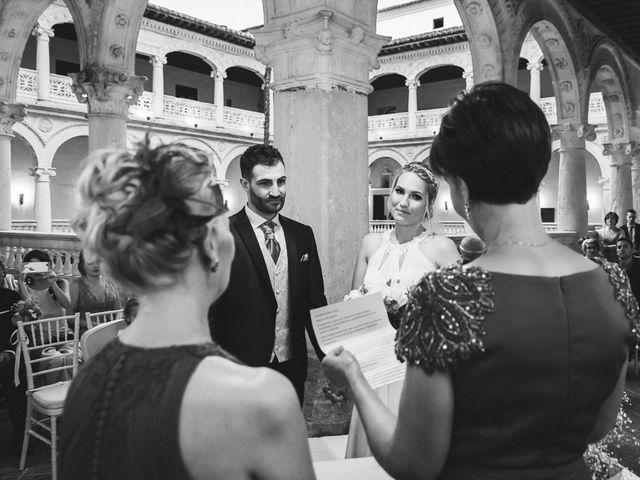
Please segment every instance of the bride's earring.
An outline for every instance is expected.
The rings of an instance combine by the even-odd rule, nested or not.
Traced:
[[[469,222],[471,219],[471,215],[470,211],[469,204],[468,202],[465,202],[464,206],[465,214],[467,222]]]

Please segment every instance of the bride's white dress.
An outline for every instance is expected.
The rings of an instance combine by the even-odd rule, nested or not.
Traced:
[[[425,232],[415,237],[410,241],[403,244],[391,243],[391,237],[395,230],[390,230],[383,233],[381,243],[369,260],[365,274],[363,283],[368,292],[384,291],[389,289],[390,282],[395,290],[407,291],[427,273],[436,269],[436,265],[423,254],[420,249],[421,243],[431,240],[432,235]],[[351,417],[345,458],[372,456],[366,437],[364,429],[355,405]],[[397,415],[403,380],[375,390],[377,394],[393,413]]]

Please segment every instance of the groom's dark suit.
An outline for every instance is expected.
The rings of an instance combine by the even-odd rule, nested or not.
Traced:
[[[632,229],[633,231],[633,238],[631,238],[628,225],[626,223],[620,227],[624,232],[627,238],[631,240],[633,247],[635,253],[640,249],[640,224],[635,222]]]
[[[275,322],[277,305],[266,264],[253,228],[244,209],[229,218],[231,232],[235,238],[236,253],[232,264],[229,285],[226,291],[212,306],[209,313],[209,321],[213,339],[231,353],[250,366],[265,366],[270,363],[275,341]],[[306,327],[314,347],[319,354],[319,349],[311,327],[309,310],[326,304],[322,274],[313,232],[310,227],[280,215],[279,219],[286,241],[289,288],[289,322],[293,353],[291,361],[292,371],[286,374],[292,382],[298,394],[302,399],[307,375],[307,351],[304,331]]]

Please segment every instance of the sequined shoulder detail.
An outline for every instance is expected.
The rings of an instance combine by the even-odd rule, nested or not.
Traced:
[[[615,299],[621,303],[625,310],[625,314],[630,323],[630,328],[636,344],[640,343],[640,310],[636,299],[631,289],[627,275],[624,271],[618,264],[605,262],[601,265],[609,276],[609,279],[613,286]]]
[[[407,309],[396,335],[396,354],[399,360],[420,366],[429,373],[454,367],[460,362],[468,358],[472,352],[484,351],[483,338],[485,334],[484,323],[486,315],[494,311],[493,290],[490,285],[491,275],[481,268],[473,267],[464,270],[459,266],[452,266],[429,273],[410,291]]]

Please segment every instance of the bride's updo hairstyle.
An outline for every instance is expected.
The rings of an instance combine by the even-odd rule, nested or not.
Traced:
[[[402,167],[399,173],[395,177],[392,183],[391,192],[395,189],[399,177],[404,173],[408,172],[413,173],[426,183],[427,189],[427,194],[428,198],[427,205],[427,210],[425,213],[425,219],[431,219],[433,216],[433,208],[439,189],[439,184],[431,169],[427,164],[420,162],[410,162]]]
[[[227,210],[218,184],[214,181],[208,159],[203,153],[180,144],[161,145],[152,149],[147,136],[138,146],[136,151],[120,150],[103,150],[89,156],[85,167],[79,178],[80,211],[73,222],[73,228],[82,240],[83,248],[98,256],[111,277],[128,290],[142,292],[175,284],[189,263],[195,249],[205,267],[210,268],[210,259],[204,254],[203,242],[208,232],[207,222]]]
[[[477,84],[469,92],[460,94],[442,120],[440,130],[434,140],[430,154],[430,163],[435,174],[463,179],[468,188],[470,200],[499,205],[514,203],[523,204],[530,200],[536,193],[547,170],[551,155],[551,134],[549,124],[540,108],[526,93],[510,85],[496,82]]]

